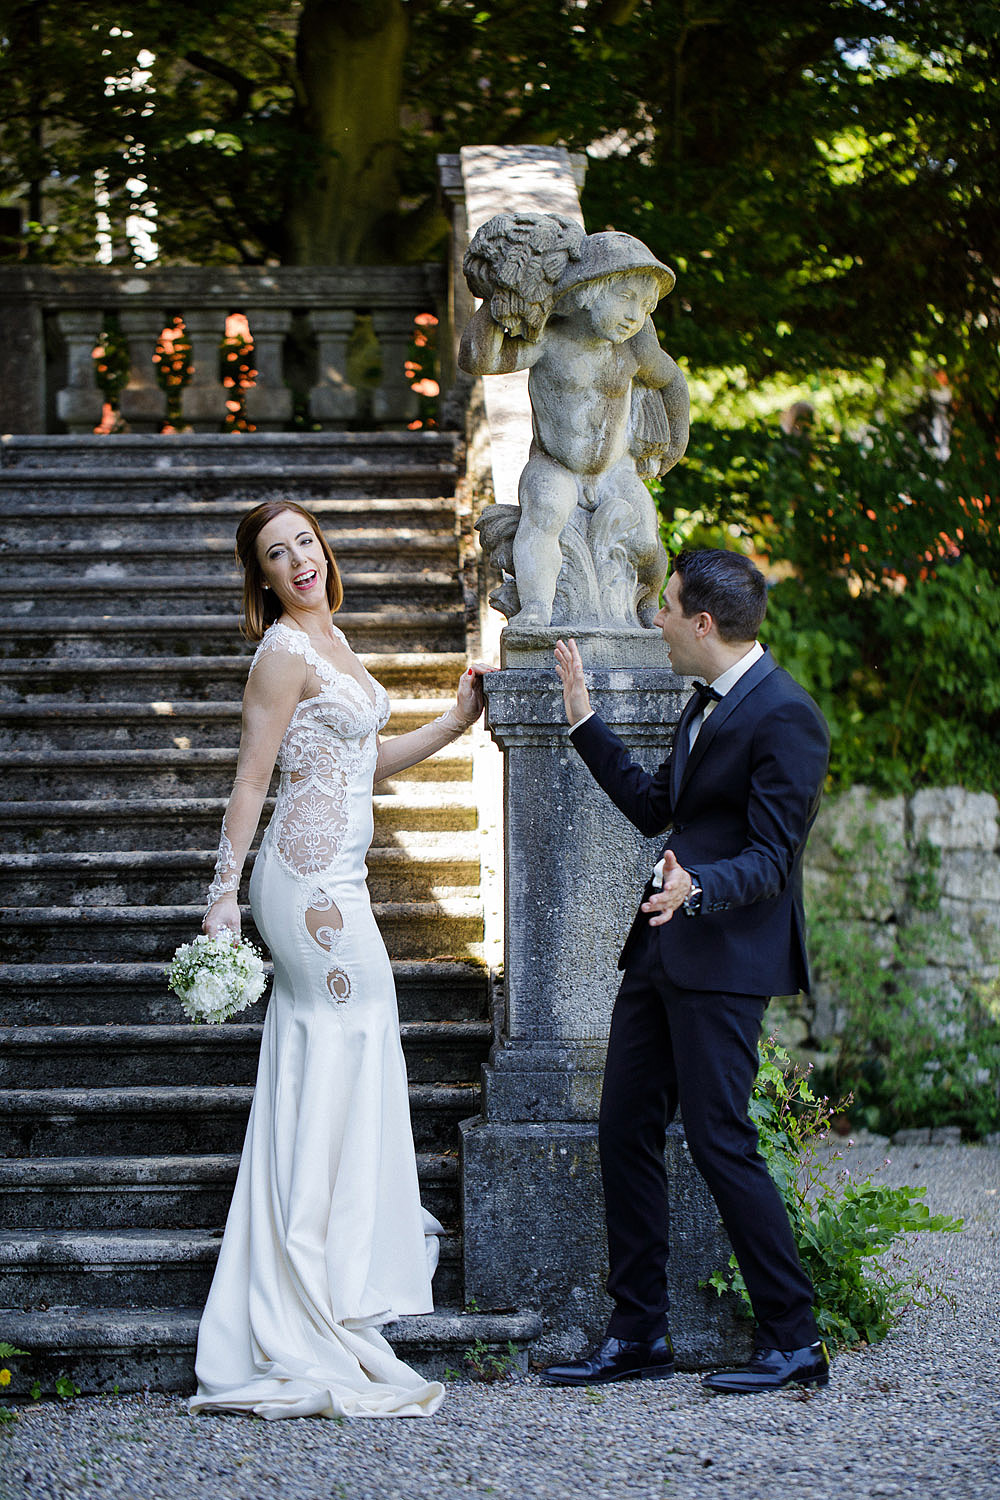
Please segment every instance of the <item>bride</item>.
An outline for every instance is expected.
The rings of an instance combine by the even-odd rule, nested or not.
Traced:
[[[372,785],[448,745],[478,718],[483,706],[481,663],[463,673],[455,705],[431,723],[380,744],[378,734],[390,715],[387,693],[368,673],[332,619],[344,595],[334,556],[310,513],[291,501],[270,501],[243,517],[237,532],[237,553],[244,570],[244,632],[259,643],[247,681],[236,779],[226,813],[204,930],[239,929],[238,883],[277,759],[281,774],[275,809],[254,864],[249,897],[256,924],[273,957],[274,981],[264,1025],[255,1095],[219,1260],[199,1331],[193,1411],[227,1409],[279,1417],[431,1415],[445,1392],[396,1358],[378,1327],[402,1315],[430,1312],[440,1224],[421,1207],[391,966],[370,908],[364,860],[373,834]]]

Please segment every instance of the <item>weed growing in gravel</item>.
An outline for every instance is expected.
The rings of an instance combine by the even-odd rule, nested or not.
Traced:
[[[464,1371],[458,1371],[450,1368],[445,1370],[445,1378],[452,1380],[461,1379],[463,1374],[468,1378],[483,1383],[492,1383],[509,1378],[516,1366],[518,1351],[513,1341],[508,1341],[506,1354],[493,1353],[483,1339],[477,1339],[463,1354]]]
[[[27,1354],[27,1351],[22,1350],[7,1342],[0,1341],[0,1362]],[[0,1424],[16,1421],[17,1414],[13,1409],[5,1405],[0,1405]],[[0,1388],[6,1388],[11,1383],[12,1375],[10,1369],[3,1365],[0,1369]]]
[[[833,1347],[879,1342],[910,1305],[922,1306],[947,1293],[912,1268],[899,1237],[911,1231],[958,1231],[963,1221],[942,1215],[932,1216],[922,1200],[924,1188],[892,1187],[867,1180],[854,1182],[845,1168],[829,1181],[830,1160],[817,1149],[827,1141],[831,1120],[849,1105],[849,1097],[833,1106],[827,1098],[816,1098],[809,1083],[810,1069],[791,1068],[787,1051],[772,1037],[760,1044],[760,1067],[749,1112],[759,1133],[760,1147],[787,1209],[804,1266],[817,1291],[816,1317],[821,1333]],[[720,1295],[731,1289],[738,1293],[749,1313],[749,1296],[733,1256],[728,1269],[714,1272],[708,1282]]]

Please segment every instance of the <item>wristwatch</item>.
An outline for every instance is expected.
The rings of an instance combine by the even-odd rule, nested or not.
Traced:
[[[682,904],[682,909],[687,916],[691,917],[700,913],[703,892],[695,872],[688,871],[692,882],[691,889]]]

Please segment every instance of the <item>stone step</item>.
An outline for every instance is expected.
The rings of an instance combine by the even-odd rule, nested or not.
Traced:
[[[225,1087],[152,1087],[73,1089],[0,1089],[0,1155],[17,1156],[192,1154],[240,1151],[254,1089],[236,1085]],[[464,1084],[413,1084],[409,1088],[411,1118],[416,1149],[437,1152],[459,1148],[458,1122],[474,1114],[479,1108],[479,1086]]]
[[[17,1089],[191,1085],[251,1085],[255,1082],[262,1026],[234,1020],[218,1026],[179,1024],[156,1026],[127,1025],[24,1027],[0,1027],[0,1087]],[[476,1082],[491,1039],[491,1027],[485,1021],[401,1023],[400,1032],[411,1083],[443,1084]]]
[[[230,748],[238,745],[241,726],[240,702],[82,703],[16,703],[0,701],[0,749],[18,751],[182,748]],[[391,719],[382,733],[383,738],[423,725],[441,713],[443,705],[439,698],[391,698]]]
[[[190,1384],[194,1334],[242,1144],[265,1000],[222,1028],[191,1027],[165,983],[164,965],[175,945],[196,933],[238,742],[240,700],[252,649],[236,635],[240,580],[232,559],[235,527],[248,508],[273,495],[292,494],[315,510],[342,566],[348,604],[337,620],[396,702],[390,734],[424,723],[448,705],[465,664],[465,619],[453,491],[457,446],[453,437],[395,434],[386,442],[353,435],[233,440],[14,440],[0,443],[0,510],[6,517],[0,564],[0,653],[0,771],[5,777],[8,860],[0,862],[3,937],[16,962],[0,967],[0,1220],[19,1226],[0,1256],[0,1304],[31,1304],[33,1369],[45,1380],[65,1368],[80,1385],[114,1367],[117,1383]],[[487,976],[482,965],[476,806],[469,779],[471,739],[379,790],[370,866],[376,914],[393,954],[423,1201],[451,1227],[459,1218],[458,1122],[479,1109],[478,1072],[491,1038]],[[429,1349],[438,1364],[461,1365],[454,1320],[413,1320],[407,1352]],[[462,1301],[460,1243],[450,1238],[435,1286],[438,1298]],[[496,1319],[462,1333],[462,1347],[499,1332]],[[535,1337],[538,1320],[512,1321],[506,1329]],[[138,1323],[122,1303],[142,1304]]]
[[[196,503],[225,503],[250,509],[267,500],[284,498],[290,494],[287,472],[279,465],[263,461],[259,466],[233,467],[209,462],[178,468],[139,468],[104,466],[0,469],[0,507],[20,507],[43,490],[54,504],[61,495],[80,503],[124,503],[130,497],[166,508]],[[342,464],[334,462],[297,466],[294,478],[294,500],[319,514],[324,503],[334,498],[364,501],[375,495],[384,500],[423,498],[436,501],[453,489],[457,471],[452,463],[403,463]]]
[[[299,468],[323,463],[348,464],[357,467],[403,461],[425,464],[452,463],[459,443],[455,433],[433,429],[399,431],[261,433],[217,434],[11,435],[0,437],[0,470],[116,468],[128,470],[149,468],[178,471],[207,462],[225,465],[228,469],[259,466],[264,459],[279,463],[292,483]]]
[[[95,656],[58,659],[0,659],[0,700],[19,702],[140,702],[148,704],[229,700],[238,703],[242,697],[253,647],[239,651],[234,630],[231,655],[188,655],[143,656],[123,659]],[[457,682],[467,664],[465,651],[359,651],[363,664],[389,692],[453,698]]]
[[[34,1380],[48,1393],[54,1393],[57,1377],[68,1373],[83,1393],[152,1390],[192,1394],[195,1388],[194,1357],[201,1307],[125,1309],[112,1306],[54,1308],[46,1311],[0,1310],[5,1339],[32,1352],[13,1363],[9,1395],[28,1395]],[[399,1356],[428,1378],[446,1378],[449,1370],[463,1370],[464,1353],[473,1346],[501,1358],[509,1357],[512,1346],[520,1369],[525,1367],[530,1344],[542,1335],[541,1317],[534,1312],[470,1313],[442,1306],[433,1314],[399,1319],[382,1330]]]
[[[144,556],[141,582],[133,566],[111,565],[120,576],[54,576],[46,564],[47,576],[26,586],[22,558],[10,558],[10,576],[2,576],[4,557],[0,552],[0,610],[5,618],[38,625],[44,632],[50,617],[125,616],[136,614],[218,615],[231,622],[238,616],[242,594],[242,577],[235,570],[173,574],[149,574]],[[445,611],[463,609],[462,591],[454,573],[428,567],[424,570],[342,573],[346,613],[363,615],[403,609]]]
[[[60,527],[60,514],[31,521],[27,529],[32,534],[13,547],[5,532],[0,542],[0,577],[16,580],[43,575],[52,578],[100,578],[107,572],[124,578],[134,566],[135,543],[126,541],[112,526],[103,531],[96,517],[78,536],[67,536]],[[364,526],[351,516],[348,529],[323,522],[342,573],[418,576],[424,571],[456,566],[456,539],[452,525],[440,530],[393,526],[390,518]],[[157,576],[187,577],[192,570],[194,550],[198,572],[223,577],[233,571],[236,517],[230,527],[224,517],[218,521],[208,520],[181,546],[176,535],[159,526],[141,538],[142,568]]]
[[[189,940],[200,928],[205,904],[181,906],[116,906],[0,908],[0,951],[7,962],[84,961],[91,959],[168,959],[178,944]],[[479,901],[463,893],[439,895],[434,901],[378,902],[371,907],[391,957],[416,959],[434,955],[479,958],[483,936],[482,908]],[[249,908],[243,908],[243,930],[248,937],[258,942]]]
[[[217,1229],[111,1229],[19,1230],[7,1233],[0,1243],[0,1305],[45,1310],[59,1305],[138,1307],[202,1303],[207,1296],[222,1238],[222,1225]],[[440,1237],[440,1260],[434,1280],[435,1291],[444,1299],[457,1300],[462,1296],[461,1245],[454,1233]]]
[[[43,1158],[8,1158],[0,1160],[0,1222],[17,1225],[21,1229],[65,1229],[214,1228],[225,1224],[240,1156],[233,1153],[195,1156],[94,1156]],[[416,1157],[423,1205],[445,1225],[459,1224],[459,1157],[445,1152],[423,1152]]]
[[[216,857],[215,850],[130,850],[0,854],[0,906],[77,905],[100,903],[155,905],[163,903],[195,904],[203,899],[213,876]],[[368,853],[369,888],[375,900],[433,899],[441,888],[478,887],[480,878],[480,843],[476,833],[418,834],[406,832],[398,834],[396,847],[375,847]],[[248,873],[254,861],[251,854],[244,869]]]
[[[65,469],[52,488],[49,471],[35,471],[21,483],[13,472],[0,469],[0,513],[12,521],[66,520],[70,526],[99,524],[176,522],[179,529],[196,524],[227,528],[231,539],[243,515],[257,503],[232,490],[205,497],[178,496],[165,501],[152,493],[142,493],[142,475],[119,471],[118,486],[82,496],[73,491],[80,474]],[[353,494],[336,493],[335,488],[309,506],[324,529],[334,535],[340,530],[382,533],[384,540],[397,529],[455,535],[455,507],[450,491],[381,494],[376,482],[384,469],[351,469],[354,474],[367,474],[373,481],[366,491]],[[443,474],[451,481],[452,471],[420,467],[419,475]],[[327,472],[337,476],[341,469],[308,471],[320,476]],[[184,473],[204,476],[207,471],[199,467]],[[112,471],[87,471],[101,478]],[[224,478],[224,469],[210,471]],[[185,482],[185,474],[178,475],[179,482]]]
[[[167,501],[131,492],[98,493],[95,498],[82,498],[74,493],[75,474],[64,472],[54,492],[47,489],[47,474],[36,473],[20,494],[13,474],[0,469],[0,512],[8,523],[65,522],[71,534],[115,529],[119,523],[160,526],[164,537],[173,539],[176,552],[180,535],[186,536],[192,526],[231,527],[230,558],[236,527],[253,504],[236,494],[223,493],[211,499],[183,498]],[[430,532],[455,537],[455,508],[449,494],[382,496],[376,487],[363,494],[349,496],[330,494],[310,507],[325,531],[335,538],[340,532],[380,535],[386,548],[397,534]],[[140,482],[142,476],[128,474],[122,480],[127,487]],[[27,538],[28,545],[39,545]]]
[[[137,651],[144,657],[192,654],[196,657],[221,655],[238,642],[236,615],[167,615],[38,616],[8,617],[0,622],[0,657],[56,659],[126,657]],[[466,635],[464,613],[460,607],[422,608],[384,608],[370,613],[340,613],[337,620],[357,652],[381,651],[460,652]]]
[[[0,1017],[6,1026],[99,1025],[181,1025],[187,1020],[176,999],[166,988],[163,962],[90,962],[80,963],[0,964]],[[472,961],[395,961],[392,966],[401,1021],[486,1021],[488,1014],[488,981],[483,965]],[[241,1014],[241,1021],[262,1020],[265,1004],[264,1000]]]
[[[94,800],[61,799],[0,803],[0,845],[11,850],[32,851],[130,849],[141,843],[145,849],[206,848],[217,842],[227,799],[221,796],[213,798],[175,798],[165,797]],[[467,782],[437,783],[399,780],[387,783],[394,789],[374,794],[375,846],[392,845],[401,831],[468,830],[477,827],[478,812],[472,786]],[[265,800],[264,819],[270,818],[274,799]]]
[[[228,796],[232,788],[237,762],[237,748],[191,748],[12,751],[0,751],[0,774],[8,796],[25,801],[66,799],[80,800],[181,795],[196,785],[203,796]],[[434,783],[469,782],[472,777],[471,741],[461,738],[422,761],[379,783],[387,792],[400,783]]]

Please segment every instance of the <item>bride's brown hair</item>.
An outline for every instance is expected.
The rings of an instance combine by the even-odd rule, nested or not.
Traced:
[[[282,606],[271,591],[266,590],[255,544],[260,532],[272,519],[286,512],[293,512],[303,517],[317,536],[328,565],[326,592],[331,614],[340,609],[343,599],[343,588],[339,569],[331,549],[315,517],[301,505],[291,500],[277,499],[262,503],[242,518],[236,536],[236,556],[244,572],[241,632],[249,641],[259,641],[267,629],[281,614]]]

